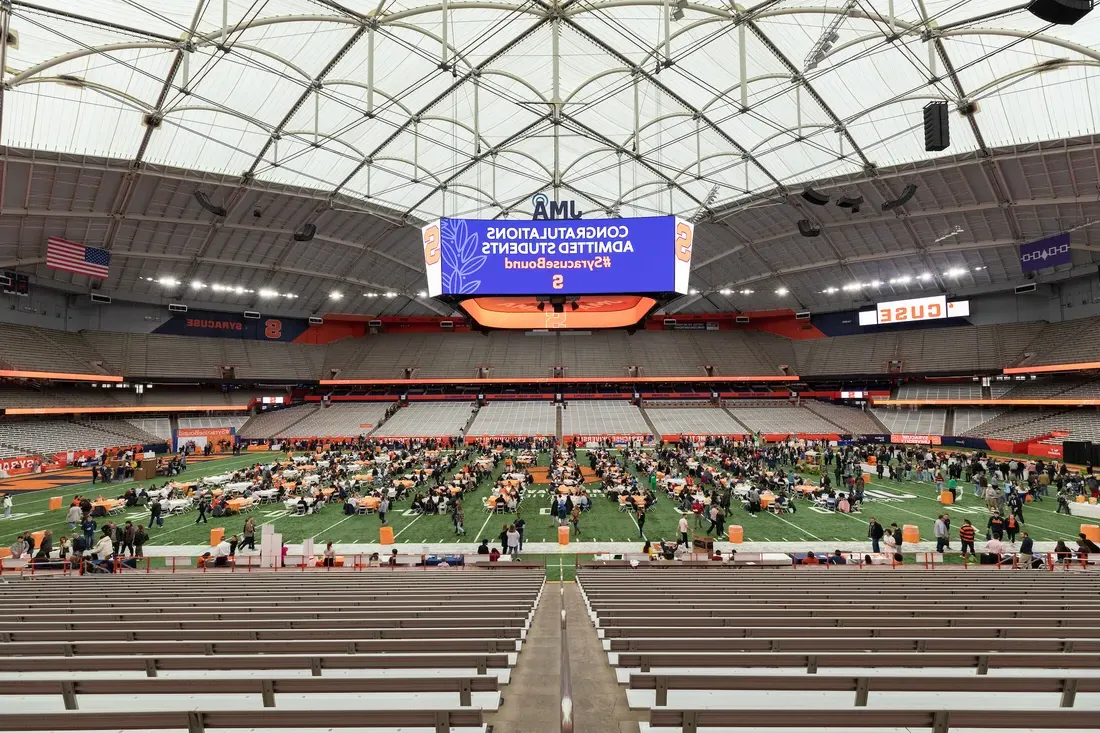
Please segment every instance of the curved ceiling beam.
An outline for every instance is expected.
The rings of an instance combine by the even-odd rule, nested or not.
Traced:
[[[746,86],[750,86],[757,82],[767,80],[790,80],[790,74],[783,74],[771,73],[751,77],[745,81]],[[715,103],[741,87],[741,83],[738,82],[716,95],[699,109],[702,113],[708,109]]]
[[[789,136],[797,132],[798,128],[785,128],[768,137],[765,138],[756,143],[751,150],[755,152],[762,146],[777,138]],[[815,124],[803,124],[801,129],[833,129],[833,125]]]
[[[501,70],[483,70],[479,72],[481,76],[498,76],[512,80],[522,85],[530,91],[541,101],[549,106],[551,102],[539,89],[529,82],[521,77],[513,73]]]
[[[586,158],[599,155],[617,155],[616,150],[609,147],[599,147],[584,153],[580,155],[566,165],[562,172],[562,178],[564,179],[569,171],[576,165]],[[633,161],[633,156],[626,156],[629,160]],[[551,172],[549,176],[552,180],[553,176]],[[617,153],[622,157],[623,153]],[[620,159],[620,165],[622,164]]]
[[[151,105],[118,89],[82,79],[79,88],[96,91],[125,103],[128,103],[137,110],[147,113],[153,109]],[[74,82],[60,77],[34,77],[20,82],[19,86],[26,86],[31,84],[52,83],[72,87]]]
[[[522,157],[536,164],[549,178],[553,178],[553,173],[541,160],[530,154],[520,150],[512,148],[502,148],[497,151],[498,156],[506,155]]]
[[[385,92],[376,85],[372,91],[379,95],[399,108],[408,116],[412,116],[412,111],[398,98]],[[352,86],[366,90],[371,88],[366,83],[345,79],[326,81],[325,87],[342,86]]]
[[[402,157],[394,156],[381,156],[373,159],[372,163],[377,163],[383,161],[389,161],[407,165],[415,171],[422,171],[425,175],[433,180],[438,184],[442,181],[437,174],[432,172],[424,166]]]
[[[281,55],[254,45],[245,43],[235,42],[230,50],[243,49],[264,56],[285,66],[301,76],[304,81],[308,83],[312,77],[308,72]],[[198,47],[207,48],[210,44],[198,44]]]
[[[533,3],[518,4],[495,2],[447,2],[446,7],[449,11],[470,10],[498,10],[508,13],[527,14],[542,19],[548,17],[546,12]],[[386,14],[379,17],[379,22],[383,24],[419,15],[441,13],[445,5],[441,4],[432,4]]]
[[[566,96],[562,102],[563,106],[569,103],[575,95],[582,91],[586,86],[605,76],[616,74],[625,74],[630,75],[634,72],[631,68],[625,66],[621,67],[616,67],[604,70],[595,74],[584,80]]]
[[[164,117],[167,118],[181,112],[190,112],[194,111],[203,112],[208,112],[214,114],[223,114],[235,117],[247,123],[260,129],[265,133],[270,134],[271,128],[263,122],[247,116],[235,110],[216,107],[198,106],[185,106],[183,107],[176,107],[164,113]]]
[[[576,10],[568,10],[565,14],[571,17],[585,13],[593,13],[614,8],[627,7],[641,7],[645,6],[661,8],[662,10],[666,7],[665,0],[605,0],[601,2],[590,2],[578,6]],[[710,6],[689,3],[684,6],[684,9],[715,16],[719,19],[729,19],[731,16],[728,10],[718,8]]]
[[[182,43],[173,44],[160,42],[128,42],[124,43],[107,44],[78,50],[55,57],[30,67],[6,80],[8,85],[16,85],[33,76],[54,67],[67,62],[94,55],[111,53],[116,51],[131,50],[153,49],[175,51],[181,50]]]
[[[1002,84],[1018,77],[1056,72],[1056,71],[1072,67],[1100,66],[1100,62],[1089,60],[1068,60],[1054,65],[1041,63],[1012,72],[991,81],[970,91],[969,98],[973,101],[979,101],[985,98],[982,95]]]
[[[709,154],[698,158],[698,163],[702,163],[708,160],[719,158],[728,157],[736,158],[740,162],[744,160],[739,153],[722,151],[722,152]],[[695,167],[695,161],[676,173],[674,178],[678,178],[686,173]],[[714,175],[716,171],[711,171],[703,176],[705,178],[709,175]]]

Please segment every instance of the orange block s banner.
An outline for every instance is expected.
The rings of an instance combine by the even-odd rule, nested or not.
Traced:
[[[434,265],[440,262],[441,255],[440,242],[440,233],[438,223],[427,227],[423,231],[423,239],[426,265]]]
[[[692,227],[688,224],[683,222],[678,222],[675,227],[676,247],[676,258],[681,261],[686,262],[690,262],[692,253],[693,233]]]

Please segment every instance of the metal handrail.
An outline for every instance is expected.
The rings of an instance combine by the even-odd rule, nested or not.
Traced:
[[[564,587],[564,575],[562,571],[559,576],[560,586],[560,618],[561,640],[560,667],[561,692],[560,709],[560,733],[574,733],[574,707],[573,703],[567,631],[567,614],[565,606]]]

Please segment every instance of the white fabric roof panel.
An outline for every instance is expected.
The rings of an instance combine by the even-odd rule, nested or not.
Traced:
[[[231,209],[230,223],[246,228],[251,210],[274,211],[273,197],[302,192],[296,206],[278,206],[279,219],[222,237],[179,185],[163,199],[142,201],[144,222],[73,222],[60,233],[54,225],[20,223],[20,240],[56,235],[108,246],[118,256],[161,258],[125,264],[125,279],[166,273],[193,278],[203,267],[284,289],[414,292],[423,285],[415,239],[400,224],[448,215],[489,217],[526,214],[531,194],[559,186],[591,214],[693,216],[706,201],[722,225],[698,228],[693,283],[702,293],[675,306],[682,309],[820,305],[822,292],[803,292],[797,304],[754,296],[748,304],[714,291],[766,284],[767,291],[864,277],[885,282],[917,256],[922,267],[980,266],[991,284],[1019,277],[1008,248],[1088,219],[1083,200],[1096,175],[1063,155],[1010,158],[1019,146],[1100,133],[1100,12],[1072,26],[1048,26],[1007,0],[895,2],[896,18],[888,18],[889,0],[777,0],[735,10],[720,0],[662,4],[651,0],[550,4],[293,0],[202,2],[198,0],[106,0],[13,2],[10,13],[0,138],[4,146],[184,171],[206,180],[205,192]],[[977,104],[972,119],[952,112],[950,153],[962,162],[1008,149],[1006,161],[964,173],[942,164],[929,173],[920,114],[928,100]],[[783,198],[806,184],[843,183],[869,200],[859,216]],[[317,218],[321,235],[340,240],[294,250],[285,235],[330,200],[336,208]],[[908,168],[924,170],[917,200],[901,214],[880,215],[877,204],[901,190]],[[809,216],[830,231],[819,241],[799,238],[794,223]],[[933,245],[956,225],[966,231],[953,250]],[[405,299],[395,307],[406,312],[438,312],[438,308]],[[806,60],[830,31],[836,36],[816,65]],[[54,181],[26,198],[52,197]],[[110,199],[91,203],[94,210],[119,206]],[[1086,265],[1093,255],[1075,252],[1075,266]],[[1038,193],[1050,203],[1023,209]],[[356,229],[352,218],[381,217]],[[79,288],[84,281],[48,272]],[[870,179],[865,170],[894,172]]]

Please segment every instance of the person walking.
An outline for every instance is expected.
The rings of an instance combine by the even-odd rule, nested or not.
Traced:
[[[386,524],[386,514],[390,508],[390,501],[387,495],[384,494],[381,499],[378,508],[378,512],[382,526]]]
[[[514,526],[509,526],[506,534],[507,544],[507,553],[511,556],[514,561],[519,559],[519,533],[516,531]]]
[[[143,547],[149,536],[144,526],[139,524],[136,529],[133,540],[134,546],[134,557],[144,557],[143,552]]]
[[[936,538],[938,553],[943,553],[947,546],[949,539],[947,526],[944,521],[947,515],[943,514],[938,516],[934,524],[934,535]]]
[[[961,551],[965,559],[968,554],[975,554],[974,542],[975,540],[975,528],[972,524],[969,519],[965,519],[962,526],[959,530],[959,535],[961,546]]]
[[[10,519],[12,515],[13,511],[13,502],[12,498],[10,494],[5,494],[3,499],[4,519]]]
[[[150,509],[150,530],[155,524],[158,528],[162,528],[164,524],[163,513],[163,508],[160,499],[158,498],[152,502]]]
[[[126,521],[122,531],[122,540],[120,544],[122,552],[117,554],[134,556],[136,548],[134,544],[136,533],[134,526],[131,521]]]
[[[579,524],[581,516],[581,512],[579,504],[575,503],[571,513],[571,522],[574,534],[576,537],[580,537]]]
[[[1020,524],[1015,515],[1016,514],[1011,514],[1004,520],[1004,531],[1010,543],[1014,545],[1016,542],[1016,537],[1019,531]]]
[[[457,500],[453,506],[452,515],[453,522],[456,535],[465,535],[464,522],[464,510],[461,498]]]
[[[638,508],[636,515],[636,520],[639,530],[639,537],[645,539],[644,528],[646,517],[646,513],[644,508]]]
[[[681,515],[678,524],[678,528],[680,535],[680,541],[683,546],[688,546],[688,538],[689,528],[688,521],[685,515]]]
[[[198,516],[195,523],[208,523],[207,513],[210,507],[209,501],[205,496],[200,499],[197,507],[198,511]]]
[[[91,518],[90,514],[85,514],[81,524],[81,530],[87,548],[91,548],[96,544],[95,535],[97,527],[97,523]]]
[[[253,517],[249,516],[245,521],[242,531],[243,540],[241,545],[241,549],[249,549],[255,552],[255,521]]]
[[[868,531],[867,535],[870,539],[872,544],[872,552],[877,553],[881,553],[881,548],[880,544],[885,534],[885,530],[875,517],[871,517],[868,526]]]

